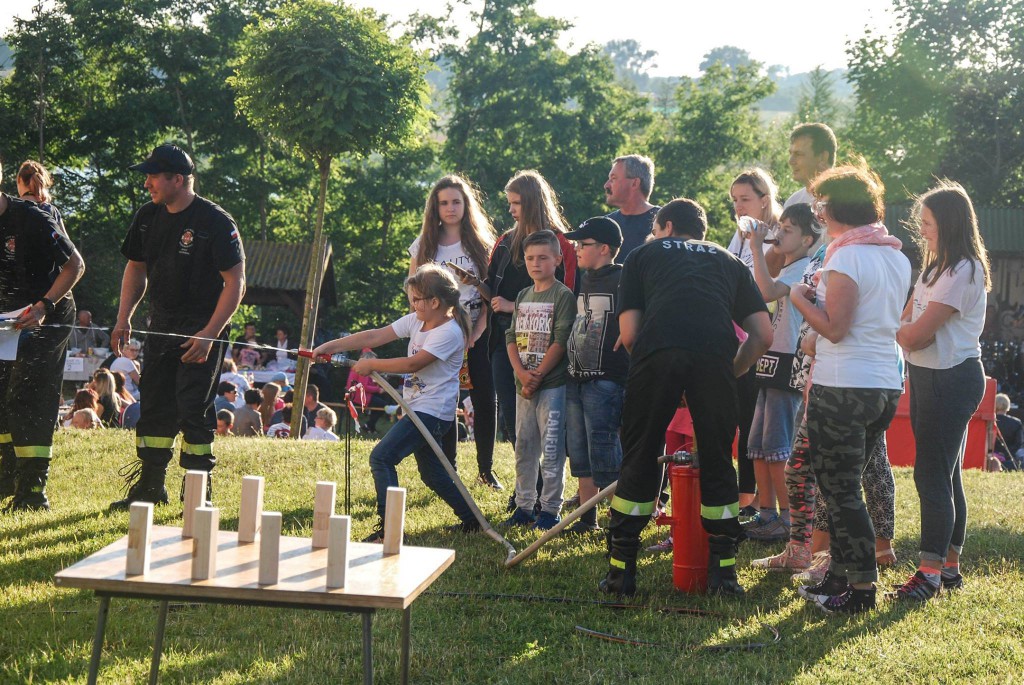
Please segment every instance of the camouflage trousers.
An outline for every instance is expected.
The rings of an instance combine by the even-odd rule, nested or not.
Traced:
[[[819,499],[827,508],[829,519],[831,570],[834,574],[847,577],[850,583],[874,582],[878,578],[875,560],[875,532],[862,495],[862,476],[871,455],[895,414],[900,390],[852,388],[837,388],[815,385],[811,388],[807,416],[807,423],[812,469],[817,481]]]

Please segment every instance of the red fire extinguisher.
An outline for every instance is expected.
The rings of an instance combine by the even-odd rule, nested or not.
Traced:
[[[669,479],[671,491],[671,515],[661,514],[656,520],[656,525],[670,525],[673,542],[673,583],[678,590],[689,593],[703,593],[707,587],[709,549],[708,536],[703,527],[700,514],[701,503],[697,454],[683,451],[658,458],[660,462],[669,464]]]

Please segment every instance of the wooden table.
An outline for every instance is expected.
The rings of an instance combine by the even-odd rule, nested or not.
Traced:
[[[127,535],[54,576],[57,586],[94,590],[100,602],[88,679],[91,685],[97,681],[110,597],[153,599],[160,601],[149,681],[156,684],[169,600],[360,613],[363,617],[362,634],[364,683],[372,683],[372,617],[376,609],[402,609],[401,682],[408,683],[410,614],[412,602],[455,560],[453,550],[403,546],[401,554],[385,556],[381,545],[349,542],[349,567],[345,589],[326,589],[327,549],[312,549],[310,538],[280,537],[279,584],[266,586],[258,585],[259,543],[238,543],[236,532],[220,531],[218,539],[217,575],[213,580],[191,581],[193,540],[181,538],[181,527],[153,526],[150,572],[143,576],[125,576]]]

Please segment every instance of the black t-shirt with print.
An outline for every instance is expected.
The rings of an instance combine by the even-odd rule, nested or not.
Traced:
[[[654,240],[634,250],[625,261],[619,289],[619,312],[636,309],[642,311],[641,324],[631,355],[632,364],[659,349],[675,347],[702,354],[733,358],[739,346],[732,321],[741,322],[750,314],[768,310],[749,270],[723,247],[710,242],[672,237]]]
[[[237,227],[232,217],[217,205],[197,195],[187,209],[172,214],[162,205],[146,204],[137,213],[121,247],[122,254],[130,260],[146,262],[153,328],[157,330],[192,329],[205,325],[211,317],[224,286],[221,273],[244,261],[244,252]],[[194,329],[177,332],[195,333]]]
[[[580,292],[577,298],[577,314],[567,349],[570,376],[579,381],[602,379],[624,384],[628,373],[629,357],[624,347],[615,350],[614,346],[619,336],[616,301],[623,266],[616,264],[610,264],[595,270],[580,270]]]
[[[75,247],[60,228],[54,216],[32,203],[4,195],[8,207],[0,217],[0,238],[2,242],[0,277],[0,311],[4,312],[36,303],[48,292],[60,270],[75,251]]]

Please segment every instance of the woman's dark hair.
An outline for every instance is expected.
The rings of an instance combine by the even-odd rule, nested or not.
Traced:
[[[860,226],[880,222],[884,217],[884,185],[876,173],[864,166],[847,165],[827,170],[817,177],[813,183],[812,192],[816,198],[827,198],[826,214],[838,223],[854,226]]]
[[[919,237],[922,209],[927,207],[934,219],[937,231],[936,250],[933,254],[922,244],[922,252],[926,258],[922,276],[925,283],[932,286],[943,273],[950,272],[963,260],[968,260],[971,265],[973,282],[976,270],[975,260],[981,264],[986,292],[992,289],[988,256],[978,226],[976,214],[970,197],[960,184],[944,179],[936,187],[917,198],[912,216],[911,223]],[[918,237],[919,244],[924,242]]]

